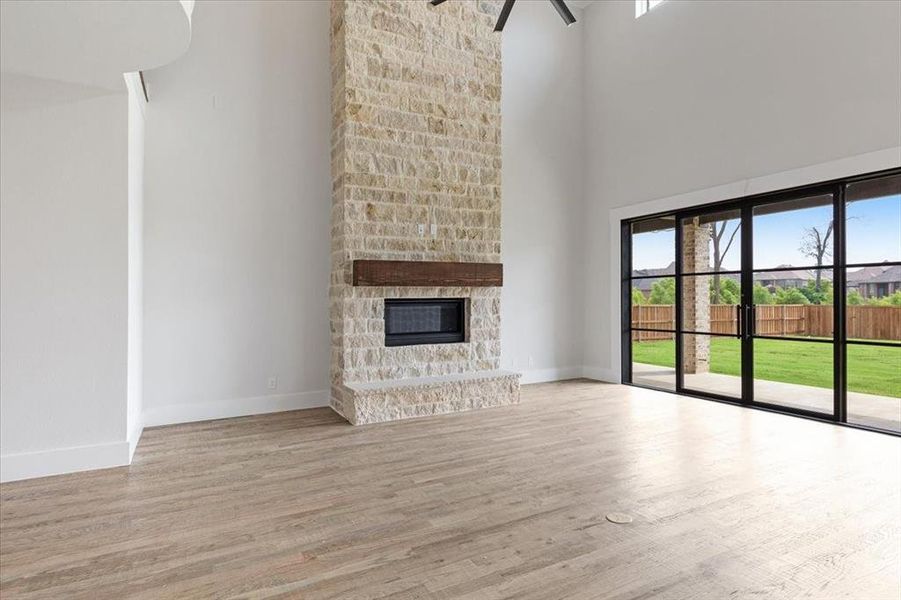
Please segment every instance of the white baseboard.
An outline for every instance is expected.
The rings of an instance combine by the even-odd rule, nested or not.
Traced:
[[[329,406],[329,390],[318,390],[316,391],[284,394],[201,403],[191,403],[145,408],[143,415],[143,426],[149,427],[253,415]]]
[[[94,445],[62,448],[50,450],[0,456],[0,482],[7,482],[90,470],[124,466],[130,464],[130,450],[128,441],[121,441]]]
[[[604,382],[615,383],[620,383],[620,375],[616,370],[596,367],[581,366],[565,367],[528,370],[521,373],[520,384],[528,384],[559,381],[577,378],[585,378]]]
[[[589,379],[611,383],[621,383],[621,375],[617,370],[597,367],[586,366],[582,368],[582,376]]]
[[[143,415],[140,415],[134,427],[128,436],[129,454],[128,456],[130,465],[144,428],[143,419]]]
[[[522,371],[520,382],[522,384],[530,384],[557,381],[582,377],[583,368],[580,366],[573,366],[569,367],[560,367]]]
[[[139,442],[144,427],[190,422],[329,406],[329,390],[311,392],[277,395],[207,403],[164,406],[145,410],[142,417],[129,433],[128,440],[87,446],[60,448],[51,450],[0,456],[0,483],[33,478],[129,465]]]

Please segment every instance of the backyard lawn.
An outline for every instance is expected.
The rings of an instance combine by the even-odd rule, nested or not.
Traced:
[[[832,346],[828,344],[792,341],[757,339],[755,343],[755,378],[759,379],[827,388],[832,388]],[[894,348],[871,346],[849,346],[848,359],[848,391],[901,398],[901,346]],[[711,355],[710,371],[715,373],[740,376],[740,342],[737,338],[713,337],[711,341]],[[675,367],[673,340],[632,342],[633,362],[669,367]]]

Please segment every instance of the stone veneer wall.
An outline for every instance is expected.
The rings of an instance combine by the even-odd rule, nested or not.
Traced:
[[[710,331],[710,275],[683,277],[682,288],[683,314],[683,327],[689,330]],[[709,224],[701,224],[699,218],[695,217],[688,222],[684,222],[682,233],[682,273],[709,271],[709,246],[711,229]],[[709,372],[710,344],[709,336],[701,335],[685,335],[683,339],[682,360],[684,372],[689,375]]]
[[[332,106],[333,110],[332,168],[332,267],[330,292],[332,407],[352,422],[360,421],[353,404],[354,384],[497,370],[500,362],[500,288],[378,288],[351,286],[352,260],[369,259],[499,262],[501,233],[501,157],[500,132],[501,40],[492,30],[498,6],[491,0],[457,0],[435,7],[423,0],[334,0],[331,9]],[[385,297],[469,297],[468,342],[457,344],[385,347],[383,314]],[[422,415],[450,410],[432,390],[433,399],[418,409]],[[390,412],[412,417],[408,410]],[[419,225],[425,225],[425,235],[419,235]],[[391,401],[379,392],[380,402]]]

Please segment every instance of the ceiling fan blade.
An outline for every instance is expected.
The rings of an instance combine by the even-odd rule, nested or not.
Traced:
[[[550,1],[559,14],[563,19],[566,23],[568,27],[576,22],[576,20],[574,16],[568,8],[563,0],[550,0]]]
[[[436,6],[441,4],[445,2],[447,0],[430,0],[431,5]]]
[[[511,11],[516,0],[506,0],[501,10],[496,24],[494,30],[496,32],[502,32]]]

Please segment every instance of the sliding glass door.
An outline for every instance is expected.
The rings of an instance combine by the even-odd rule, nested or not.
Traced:
[[[805,192],[776,201],[751,204],[749,211],[752,250],[746,278],[752,289],[747,305],[750,309],[747,333],[751,380],[749,402],[803,411],[832,419],[836,409],[833,329],[834,325],[833,294],[835,243],[834,229],[836,198],[831,187],[820,191]]]
[[[623,223],[623,379],[628,383],[886,431],[901,432],[901,175],[898,171],[737,200]]]
[[[679,343],[680,387],[686,391],[704,393],[732,399],[742,399],[742,366],[740,314],[742,282],[741,278],[743,257],[741,210],[729,209],[681,215],[679,221],[680,268],[678,277]]]
[[[624,360],[629,369],[631,381],[648,387],[676,391],[675,312],[675,218],[668,216],[638,221],[629,225],[628,234],[630,257],[627,278],[631,281],[624,304],[629,306],[629,335],[631,340],[626,340],[624,348],[631,349],[631,355]]]
[[[901,239],[901,173],[849,183],[843,187],[845,232],[842,280],[844,286],[842,297],[846,298],[842,334],[844,349],[844,377],[847,389],[847,400],[843,415],[847,422],[901,433]]]

